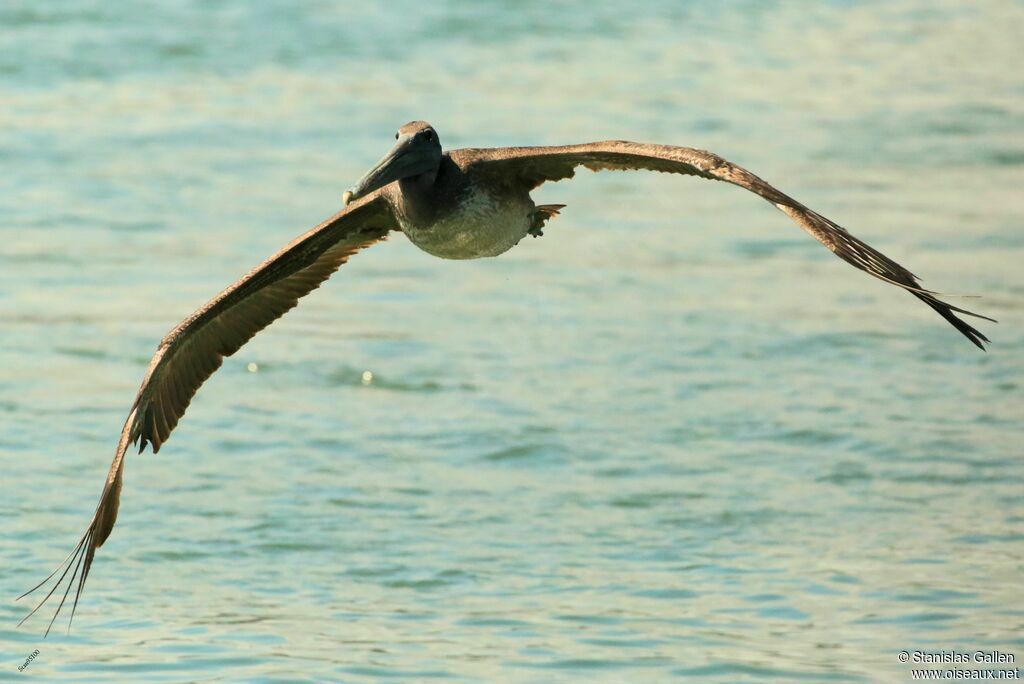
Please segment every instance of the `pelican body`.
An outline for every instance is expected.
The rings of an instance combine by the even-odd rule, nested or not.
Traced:
[[[709,152],[695,148],[610,141],[565,146],[443,150],[435,130],[426,122],[414,121],[399,128],[393,148],[343,196],[344,209],[285,246],[181,322],[159,343],[125,422],[96,510],[79,543],[56,570],[28,593],[32,593],[57,577],[52,587],[26,619],[56,594],[61,597],[47,633],[75,585],[69,626],[97,550],[109,536],[117,518],[127,449],[132,444],[158,452],[181,418],[198,388],[224,361],[261,330],[288,311],[358,251],[385,239],[391,231],[400,231],[422,251],[448,260],[500,256],[528,235],[540,236],[542,227],[565,205],[535,205],[529,193],[541,183],[571,178],[579,165],[592,170],[648,170],[696,176],[740,186],[774,205],[841,259],[870,275],[897,286],[924,302],[982,350],[987,337],[955,314],[960,313],[990,320],[942,301],[935,292],[921,288],[914,274],[835,224],[739,166]]]
[[[433,185],[420,198],[413,200],[402,188],[404,181],[398,181],[399,192],[394,193],[396,215],[401,229],[413,244],[431,255],[448,259],[469,259],[498,256],[515,246],[538,222],[542,224],[543,220],[527,193],[492,187],[462,172],[450,157],[444,157],[439,173],[440,178],[458,174],[458,185],[436,188],[442,192],[452,191],[452,203],[434,204]],[[415,205],[421,200],[424,204],[422,209]],[[438,211],[430,212],[430,207],[439,207]]]
[[[514,246],[528,234],[541,235],[540,227],[562,205],[534,205],[526,186],[513,183],[495,183],[483,168],[473,163],[475,158],[460,151],[443,154],[437,134],[427,122],[412,122],[399,129],[394,147],[344,197],[345,205],[386,186],[383,196],[390,206],[401,230],[413,244],[431,255],[448,259],[469,259],[498,256]]]

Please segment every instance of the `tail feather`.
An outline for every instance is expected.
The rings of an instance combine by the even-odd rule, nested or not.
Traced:
[[[549,205],[539,205],[535,206],[531,226],[528,232],[535,237],[543,236],[542,229],[546,222],[559,215],[561,209],[567,205],[561,204],[551,204]]]
[[[561,209],[565,207],[565,204],[551,204],[549,205],[539,205],[535,207],[535,213],[543,216],[544,220],[549,220],[559,214]]]

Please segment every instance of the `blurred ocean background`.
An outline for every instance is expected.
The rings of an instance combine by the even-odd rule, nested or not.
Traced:
[[[1024,660],[1024,463],[1022,453],[1024,342],[1024,6],[1019,2],[654,2],[630,8],[618,2],[347,3],[274,1],[6,2],[0,5],[0,465],[0,680],[110,681],[908,681],[899,650],[1002,650]],[[448,263],[421,253],[400,235],[357,256],[328,283],[235,355],[203,388],[161,454],[129,455],[119,524],[97,558],[70,635],[60,625],[43,641],[47,614],[14,629],[30,605],[12,600],[48,573],[74,545],[93,511],[121,426],[157,341],[183,317],[286,242],[338,209],[342,192],[390,146],[395,128],[411,118],[432,121],[446,147],[569,143],[614,138],[705,147],[745,166],[897,259],[939,291],[984,295],[961,303],[1001,320],[979,325],[994,341],[983,354],[918,301],[841,263],[761,199],[728,185],[656,174],[589,174],[539,189],[535,200],[569,205],[545,233],[498,259]]]

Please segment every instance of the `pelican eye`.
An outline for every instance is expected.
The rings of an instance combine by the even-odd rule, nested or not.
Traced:
[[[434,139],[434,135],[433,131],[429,130],[427,130],[423,135],[424,139],[428,141],[430,141]]]
[[[399,137],[399,132],[396,132],[395,137],[396,141]]]

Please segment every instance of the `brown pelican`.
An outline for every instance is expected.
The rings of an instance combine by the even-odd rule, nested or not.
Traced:
[[[257,333],[297,304],[299,299],[316,288],[355,253],[382,240],[392,231],[402,231],[416,246],[433,255],[449,259],[491,258],[507,251],[527,235],[537,236],[564,205],[535,205],[529,193],[544,182],[571,178],[579,165],[594,171],[643,169],[696,176],[735,184],[767,200],[844,261],[875,277],[902,288],[931,307],[980,349],[989,340],[955,313],[991,320],[941,301],[933,291],[922,289],[913,274],[839,226],[778,190],[750,172],[710,152],[692,148],[613,141],[568,146],[461,149],[444,153],[434,127],[416,120],[399,128],[393,148],[343,197],[345,208],[274,254],[184,320],[159,343],[123,428],[98,506],[80,542],[52,574],[24,595],[30,594],[57,577],[52,588],[25,620],[37,611],[68,580],[46,634],[60,612],[74,584],[75,592],[68,629],[97,550],[109,536],[117,517],[126,450],[132,444],[158,451],[179,421],[199,387],[224,361]]]

